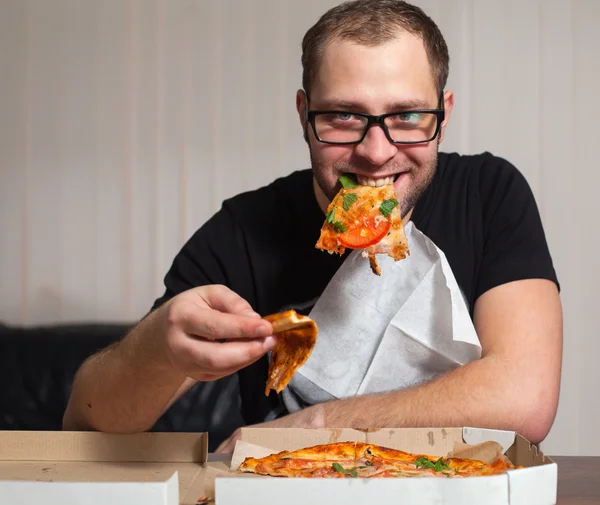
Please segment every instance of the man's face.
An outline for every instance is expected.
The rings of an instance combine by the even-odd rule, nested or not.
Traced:
[[[317,77],[310,93],[310,102],[307,106],[312,110],[339,110],[377,115],[411,109],[434,109],[439,107],[439,99],[425,49],[421,39],[406,32],[399,32],[397,38],[382,45],[371,47],[347,41],[335,41],[327,45]],[[299,90],[297,97],[297,107],[308,141],[314,176],[318,186],[328,200],[332,200],[340,187],[338,180],[341,175],[348,173],[356,174],[361,184],[381,185],[388,177],[393,177],[401,212],[404,217],[414,206],[431,181],[437,166],[438,137],[429,143],[406,145],[390,143],[380,125],[372,125],[362,143],[351,145],[334,145],[321,143],[315,137],[312,128],[305,121],[306,96]],[[445,94],[446,121],[453,104],[452,92]]]

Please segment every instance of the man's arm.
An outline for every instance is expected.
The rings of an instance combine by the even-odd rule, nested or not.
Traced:
[[[316,405],[267,424],[273,426],[309,426],[369,428],[386,427],[475,426],[517,431],[536,444],[546,437],[553,423],[558,403],[562,354],[562,309],[556,284],[546,280],[531,279],[508,283],[494,288],[485,293],[477,300],[474,313],[474,322],[482,347],[482,358],[452,371],[426,384],[393,393],[356,397]]]
[[[158,313],[153,311],[143,320],[118,344],[112,345],[87,359],[76,374],[71,395],[63,420],[63,430],[96,430],[112,432],[135,432],[148,430],[169,405],[191,387],[193,383],[173,367],[159,347],[159,339],[156,338]]]
[[[203,286],[182,293],[148,315],[122,341],[87,359],[76,374],[70,399],[63,420],[64,430],[95,430],[113,432],[138,432],[150,429],[163,412],[197,381],[211,381],[230,374],[260,358],[275,344],[271,324],[254,312],[246,301],[224,286]]]

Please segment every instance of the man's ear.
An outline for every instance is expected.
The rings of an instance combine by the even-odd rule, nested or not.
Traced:
[[[454,102],[454,96],[453,91],[447,90],[444,94],[444,102],[445,116],[441,126],[440,134],[438,142],[439,145],[443,140],[444,136],[446,127],[450,117],[451,112],[453,108]]]
[[[298,89],[296,96],[296,107],[303,131],[304,138],[307,143],[309,142],[308,133],[308,126],[307,113],[308,107],[306,94],[304,90]]]

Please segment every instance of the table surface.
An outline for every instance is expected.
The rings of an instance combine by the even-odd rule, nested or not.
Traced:
[[[557,505],[600,505],[600,457],[553,456],[549,456],[558,464],[558,498]]]

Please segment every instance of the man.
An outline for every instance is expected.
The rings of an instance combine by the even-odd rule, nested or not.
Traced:
[[[303,42],[303,87],[296,96],[298,114],[311,155],[312,170],[295,172],[264,188],[233,197],[181,249],[165,279],[166,291],[151,311],[120,343],[90,358],[77,373],[63,428],[127,432],[149,430],[164,411],[197,381],[210,381],[238,372],[240,381],[245,422],[262,426],[336,427],[445,426],[467,425],[516,430],[536,443],[544,439],[553,423],[558,401],[562,346],[562,320],[557,281],[533,196],[522,175],[509,163],[488,153],[477,156],[438,153],[454,104],[453,92],[445,90],[449,59],[445,42],[436,25],[419,9],[397,0],[361,0],[340,5],[327,13],[307,33]],[[444,252],[465,298],[481,347],[481,357],[426,382],[388,392],[377,392],[290,409],[277,394],[264,395],[269,350],[275,343],[271,325],[260,317],[292,306],[307,314],[348,255],[331,255],[314,249],[327,206],[339,189],[339,176],[353,173],[361,184],[375,185],[392,176],[404,223],[412,223]],[[412,144],[394,127],[395,121],[423,121],[422,138]],[[324,117],[342,124],[334,129],[355,132],[351,143],[336,143],[325,127]],[[220,449],[232,451],[235,433]]]

